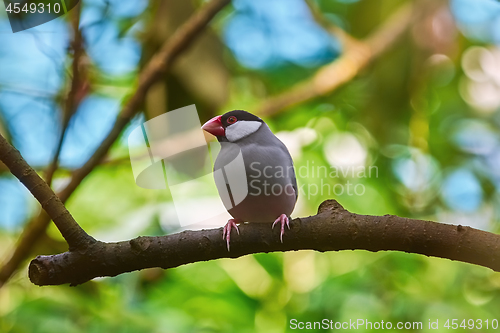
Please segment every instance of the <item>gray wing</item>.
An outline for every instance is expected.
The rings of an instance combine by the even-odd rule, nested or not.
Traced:
[[[291,181],[292,186],[295,192],[295,197],[297,201],[298,195],[298,190],[296,177],[293,160],[288,150],[284,144],[276,137],[276,140],[279,142],[280,148],[284,153],[285,154],[289,164],[290,165],[292,166],[292,171],[290,175]]]

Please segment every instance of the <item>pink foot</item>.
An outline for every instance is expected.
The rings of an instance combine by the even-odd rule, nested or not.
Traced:
[[[287,226],[290,230],[289,221],[288,217],[285,214],[281,214],[274,222],[272,226],[273,229],[276,223],[277,225],[278,221],[281,225],[280,238],[280,239],[283,244],[284,227],[286,223]]]
[[[223,232],[223,241],[225,238],[227,242],[227,246],[228,252],[230,249],[230,238],[231,228],[234,227],[239,235],[239,230],[237,224],[237,223],[241,223],[241,221],[237,219],[230,219],[224,227]]]

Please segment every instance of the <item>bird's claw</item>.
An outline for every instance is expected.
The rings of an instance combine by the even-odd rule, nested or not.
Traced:
[[[284,227],[286,223],[287,226],[290,230],[289,219],[286,215],[287,214],[281,214],[274,222],[272,226],[273,229],[278,222],[281,224],[280,237],[281,243],[283,243]]]
[[[240,221],[236,219],[230,219],[224,227],[223,232],[223,240],[226,240],[227,244],[227,248],[229,252],[230,248],[230,238],[231,228],[234,227],[239,235],[239,230],[237,224],[238,223],[240,223]]]

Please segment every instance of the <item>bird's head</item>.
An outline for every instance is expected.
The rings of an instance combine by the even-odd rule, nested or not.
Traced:
[[[263,120],[256,116],[248,112],[241,110],[235,110],[225,113],[224,115],[215,117],[206,122],[202,127],[202,129],[215,136],[220,140],[221,138],[225,138],[230,142],[235,142],[256,132],[260,128],[263,123]]]

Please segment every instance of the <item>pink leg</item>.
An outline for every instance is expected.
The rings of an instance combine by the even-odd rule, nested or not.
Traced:
[[[227,248],[229,252],[230,248],[230,238],[231,228],[234,227],[239,235],[239,230],[237,224],[237,223],[241,223],[241,221],[237,219],[230,219],[224,227],[223,232],[223,239],[226,239],[227,243]]]
[[[280,239],[283,244],[284,227],[286,223],[287,226],[290,230],[289,221],[288,217],[285,214],[281,214],[274,222],[272,226],[273,229],[276,223],[277,225],[278,221],[281,225],[280,238]]]

